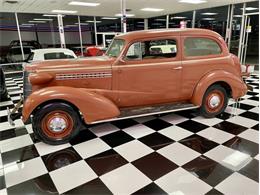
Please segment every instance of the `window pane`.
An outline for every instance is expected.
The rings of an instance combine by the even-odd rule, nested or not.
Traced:
[[[184,47],[184,51],[186,56],[203,56],[210,55],[219,54],[221,53],[221,49],[217,43],[213,40],[205,38],[188,38],[186,39],[185,40]]]
[[[132,44],[129,48],[126,56],[127,58],[128,59],[141,59],[142,57],[141,47],[140,42],[139,42]]]

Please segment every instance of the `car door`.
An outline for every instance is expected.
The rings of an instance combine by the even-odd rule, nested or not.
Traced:
[[[174,37],[170,37],[151,39],[137,40],[128,44],[128,47],[125,51],[122,58],[113,68],[113,77],[117,80],[115,90],[118,90],[118,104],[120,107],[137,106],[165,103],[177,101],[179,97],[179,89],[182,71],[181,58],[179,45],[180,39],[177,35]],[[157,48],[154,52],[151,48],[154,48],[165,44],[173,45],[172,53],[163,53],[159,48],[159,53]]]

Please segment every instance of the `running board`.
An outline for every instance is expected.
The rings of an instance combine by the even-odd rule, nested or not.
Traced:
[[[147,116],[152,115],[167,113],[185,110],[194,109],[198,108],[199,107],[189,103],[180,103],[176,104],[168,104],[151,106],[147,107],[129,108],[125,108],[120,110],[121,114],[119,116],[115,118],[102,120],[93,122],[90,124],[95,124],[99,123],[115,121],[125,119],[135,118]]]

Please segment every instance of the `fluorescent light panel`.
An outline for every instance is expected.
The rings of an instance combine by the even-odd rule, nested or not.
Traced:
[[[202,18],[202,20],[215,20],[215,18]]]
[[[218,15],[218,13],[215,13],[207,12],[205,13],[201,13],[201,15],[206,15],[210,16],[214,15]]]
[[[100,19],[107,20],[114,20],[119,18],[109,17],[103,17]]]
[[[30,23],[46,23],[46,21],[27,21]]]
[[[159,12],[164,10],[165,9],[155,8],[142,8],[141,11],[145,11],[154,12]]]
[[[78,12],[74,10],[73,10],[52,10],[53,13],[60,13],[73,14]]]
[[[253,7],[246,7],[245,10],[250,11],[257,10],[259,8]],[[243,8],[240,9],[243,10]]]
[[[45,14],[42,16],[47,17],[57,17],[57,15],[51,14]]]
[[[90,20],[89,20],[85,22],[94,23],[94,21]],[[96,21],[96,23],[101,23],[101,21]]]
[[[90,25],[87,23],[80,23],[81,26],[82,25]],[[77,26],[79,23],[75,23]]]
[[[157,18],[157,19],[154,20],[156,21],[166,21],[166,19]]]
[[[45,18],[35,18],[32,20],[39,21],[53,21],[53,19]]]
[[[96,3],[84,2],[76,1],[72,1],[68,4],[71,5],[83,6],[94,7],[100,5],[100,3]]]
[[[176,17],[172,17],[171,19],[186,19],[188,17],[178,16],[174,16]]]
[[[198,4],[205,3],[208,1],[204,0],[179,0],[180,3],[185,3],[194,4]]]
[[[134,17],[136,15],[132,14],[126,14],[126,17]],[[122,14],[115,14],[115,16],[120,17],[122,17]]]
[[[233,15],[233,17],[240,18],[242,18],[242,15]]]

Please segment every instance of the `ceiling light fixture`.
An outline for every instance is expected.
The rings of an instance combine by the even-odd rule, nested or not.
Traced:
[[[27,21],[30,23],[46,23],[46,21]]]
[[[52,10],[53,13],[62,13],[69,14],[73,14],[77,13],[77,11],[71,10]]]
[[[166,21],[166,19],[158,18],[156,19],[154,20],[156,21]]]
[[[242,18],[242,15],[233,15],[233,17],[240,18]]]
[[[207,12],[205,13],[201,13],[201,15],[206,15],[210,16],[214,15],[218,15],[218,13],[215,13]]]
[[[45,14],[42,16],[47,17],[57,17],[57,15],[51,14]]]
[[[186,19],[188,17],[178,16],[174,16],[176,17],[172,17],[171,19]]]
[[[206,0],[179,0],[179,3],[183,3],[196,4],[206,3],[208,1]]]
[[[257,10],[259,8],[251,7],[246,7],[245,9],[246,11],[250,11]],[[243,10],[243,8],[239,8],[242,10]]]
[[[215,20],[215,18],[203,18],[200,20]]]
[[[114,20],[119,18],[109,17],[103,17],[100,19],[107,20]]]
[[[87,23],[80,23],[81,26],[82,25],[90,25]],[[77,26],[79,23],[75,23]]]
[[[145,11],[154,12],[159,12],[164,10],[165,9],[155,8],[142,8],[141,11]]]
[[[23,26],[33,26],[35,24],[22,23],[24,24],[20,24]]]
[[[89,20],[85,22],[94,23],[94,21],[90,20]],[[101,21],[96,21],[96,23],[101,23]]]
[[[136,15],[132,14],[126,14],[126,17],[134,17]],[[122,14],[115,14],[115,16],[120,17],[122,17]]]
[[[53,21],[53,19],[45,18],[35,18],[32,20],[39,21]]]
[[[75,1],[71,1],[68,5],[84,6],[93,7],[100,5],[100,3],[93,3],[85,2]]]

